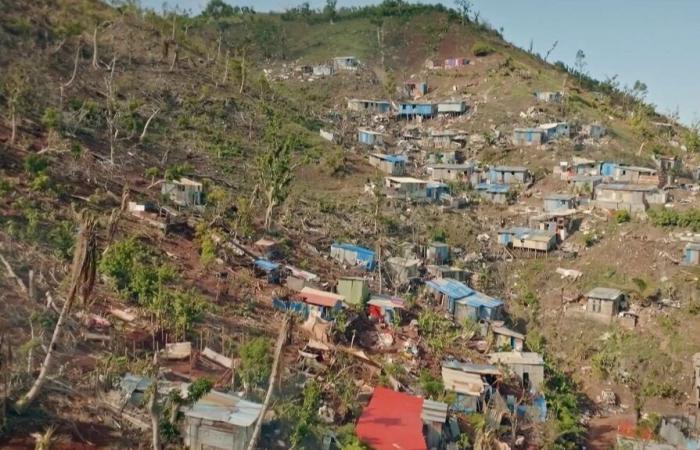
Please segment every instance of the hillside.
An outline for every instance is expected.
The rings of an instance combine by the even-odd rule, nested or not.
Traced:
[[[451,264],[470,274],[469,287],[504,302],[505,325],[525,335],[525,348],[544,356],[547,420],[504,419],[493,426],[488,412],[453,415],[462,432],[458,448],[483,448],[523,437],[521,448],[611,449],[617,424],[647,413],[647,424],[661,416],[690,414],[694,394],[692,356],[700,351],[698,267],[680,264],[685,244],[700,227],[697,212],[698,135],[643,103],[643,93],[598,80],[510,45],[494,29],[445,8],[386,1],[381,6],[320,12],[297,9],[281,14],[260,14],[212,3],[201,16],[158,15],[127,2],[117,8],[95,0],[0,1],[0,287],[4,292],[0,306],[0,447],[34,448],[36,436],[55,426],[54,448],[146,448],[152,444],[147,387],[139,404],[115,406],[112,395],[126,373],[162,381],[166,390],[187,381],[189,398],[162,393],[155,407],[164,447],[180,448],[184,409],[199,401],[208,389],[239,392],[248,401],[263,404],[272,367],[279,367],[257,448],[318,448],[329,431],[337,434],[340,449],[362,448],[354,430],[374,386],[386,386],[447,403],[454,400],[441,381],[441,362],[446,358],[485,364],[497,345],[477,321],[457,322],[440,309],[425,284],[431,277],[424,248],[437,239],[449,245]],[[500,228],[527,226],[546,195],[571,189],[558,169],[575,158],[654,168],[659,155],[676,158],[683,165],[664,171],[666,204],[632,216],[595,207],[590,191],[582,193],[571,236],[549,253],[516,252],[498,245]],[[450,199],[464,198],[465,207],[402,201],[381,190],[386,174],[367,162],[372,151],[406,155],[406,175],[428,180],[427,160],[441,152],[424,144],[432,131],[458,130],[460,151],[478,167],[525,166],[534,180],[513,190],[510,205],[483,201],[473,182],[447,182]],[[345,276],[366,277],[371,291],[403,297],[407,309],[396,324],[379,324],[363,306],[351,305],[328,322],[326,332],[306,329],[297,318],[287,341],[282,330],[287,320],[277,301],[297,297],[291,278],[331,292]],[[408,81],[426,81],[429,90],[416,103],[466,102],[465,114],[407,120],[395,115],[348,111],[348,99],[386,100],[394,107],[409,100],[396,89]],[[603,324],[583,318],[583,294],[600,285],[625,291],[638,320],[631,330],[618,321]],[[88,216],[97,221],[92,264],[97,271],[89,298],[60,313],[80,280],[72,275],[71,262],[86,246]],[[566,120],[573,136],[536,146],[514,145],[513,130]],[[369,273],[329,257],[333,242],[348,242],[374,250],[380,268]],[[384,265],[390,256],[404,255],[407,242],[420,258],[420,278],[400,284]],[[204,193],[197,207],[178,205],[163,189],[183,177],[200,183]],[[47,352],[55,357],[41,393],[26,409],[15,406],[36,380]],[[286,284],[264,274],[266,253],[261,238],[276,241]],[[359,60],[358,68],[317,77],[307,71],[346,54]],[[500,393],[529,404],[531,394],[511,376],[498,377]],[[358,127],[383,131],[387,143],[372,150],[357,143]],[[191,342],[188,358],[171,359],[163,349],[174,342]],[[426,66],[461,56],[470,64],[451,70]],[[534,92],[562,92],[563,102],[537,102]],[[579,133],[592,123],[606,128],[605,136],[594,139]],[[614,407],[598,400],[602,390],[613,390],[618,400]],[[66,320],[56,346],[51,341],[59,316]],[[558,275],[558,267],[582,272],[572,280]],[[333,142],[320,137],[320,130],[334,132]],[[320,418],[319,409],[334,412],[331,420]]]

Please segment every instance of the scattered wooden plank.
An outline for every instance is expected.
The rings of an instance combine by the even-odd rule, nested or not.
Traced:
[[[229,369],[233,367],[233,361],[232,359],[221,354],[215,351],[208,347],[205,347],[201,354],[208,359],[215,362],[219,364],[224,368]]]
[[[137,316],[136,315],[125,310],[123,310],[115,308],[110,308],[109,313],[122,321],[130,323],[136,320]]]

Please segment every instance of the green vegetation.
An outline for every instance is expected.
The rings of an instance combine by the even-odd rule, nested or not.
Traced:
[[[671,209],[661,208],[652,208],[647,213],[652,223],[657,226],[664,227],[678,227],[689,228],[695,232],[700,231],[700,209],[691,209],[683,211],[679,211]]]
[[[472,52],[475,56],[480,57],[487,56],[495,52],[495,49],[489,44],[480,41],[475,43],[472,47]]]
[[[619,224],[624,223],[630,222],[631,218],[631,217],[630,213],[626,210],[619,210],[617,211],[616,211],[614,216],[615,222]]]
[[[245,343],[240,349],[241,367],[239,373],[247,391],[254,388],[263,386],[267,382],[270,375],[272,360],[272,356],[270,350],[270,342],[267,338],[261,337],[256,337]]]

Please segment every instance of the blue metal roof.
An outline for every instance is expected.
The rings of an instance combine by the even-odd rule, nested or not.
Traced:
[[[485,183],[480,183],[476,185],[475,189],[485,191],[491,193],[508,193],[510,190],[510,185],[505,184]]]
[[[547,230],[543,230],[531,228],[523,227],[514,227],[512,228],[508,228],[498,231],[498,234],[511,234],[515,236],[519,239],[521,239],[526,236],[545,236],[550,237],[554,235],[554,233]]]
[[[336,248],[340,248],[346,250],[354,252],[358,255],[358,259],[363,260],[369,260],[374,258],[374,252],[366,248],[358,246],[352,244],[342,243],[333,243],[332,247]]]
[[[432,280],[425,283],[431,288],[454,299],[460,299],[472,295],[475,291],[459,281],[447,278]]]
[[[255,265],[259,268],[267,272],[270,272],[278,269],[281,266],[277,263],[262,259],[259,259],[255,261]]]
[[[394,163],[406,162],[408,158],[404,155],[383,155],[378,158]]]
[[[497,308],[503,305],[503,301],[491,297],[478,291],[474,291],[473,294],[465,298],[458,300],[459,302],[463,302],[470,306],[478,308],[479,307],[493,308]]]

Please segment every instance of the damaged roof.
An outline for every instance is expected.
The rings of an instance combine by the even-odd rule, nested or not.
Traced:
[[[258,418],[262,409],[262,405],[244,400],[236,396],[215,391],[211,391],[191,407],[184,409],[184,416],[226,423],[242,427],[248,427],[254,424]]]
[[[490,361],[493,363],[500,363],[508,365],[544,365],[544,360],[540,354],[533,352],[523,352],[513,351],[511,352],[500,352],[492,353],[488,356]]]
[[[299,293],[294,296],[302,299],[307,303],[319,306],[330,307],[334,307],[339,302],[344,302],[345,298],[344,296],[329,292],[323,291],[306,286]]]
[[[442,376],[443,384],[446,390],[477,397],[483,393],[484,389],[484,383],[480,375],[446,367],[443,364],[442,371]]]

